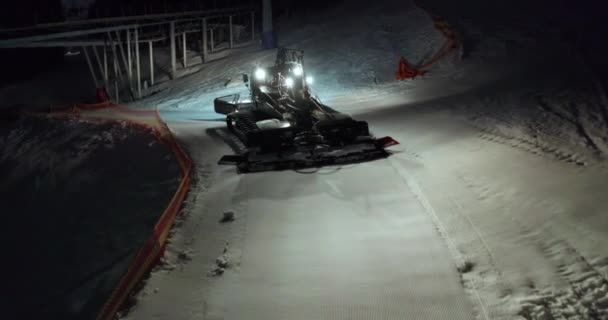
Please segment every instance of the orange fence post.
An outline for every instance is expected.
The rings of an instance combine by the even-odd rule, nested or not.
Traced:
[[[398,71],[397,71],[395,76],[397,80],[402,80],[410,78],[414,78],[418,76],[423,75],[427,72],[414,67],[402,56],[400,59],[398,67]]]

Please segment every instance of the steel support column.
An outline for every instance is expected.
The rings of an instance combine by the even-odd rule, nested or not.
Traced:
[[[131,42],[131,35],[128,29],[126,34],[127,50],[127,55],[128,69],[128,73],[130,80],[132,77],[132,61]]]
[[[91,60],[87,50],[85,46],[83,46],[82,49],[84,52],[87,63],[88,66],[96,88],[99,88],[99,84]]]
[[[108,32],[108,36],[110,37],[110,43],[113,55],[114,64],[115,70],[115,77],[118,78],[122,78],[122,71],[120,67],[120,63],[118,61],[119,59],[115,44],[113,40],[112,41],[111,36]]]
[[[202,21],[202,27],[201,25],[202,33],[202,57],[203,63],[207,62],[207,25],[206,18],[203,18]]]
[[[170,25],[170,41],[171,61],[171,78],[175,80],[176,74],[176,57],[175,36],[175,22],[171,20]]]
[[[108,67],[107,52],[107,48],[108,47],[104,46],[103,55],[103,70],[104,81],[107,82],[108,82],[109,77],[108,74]]]
[[[150,71],[150,85],[154,85],[154,67],[153,48],[153,42],[151,41],[148,42],[149,47],[149,51]]]
[[[141,80],[140,61],[139,40],[139,33],[137,28],[135,28],[134,33],[135,41],[134,46],[135,44],[136,70],[137,84],[137,88],[138,98],[141,98]]]
[[[93,50],[100,73],[100,77],[104,84],[104,87],[107,91],[107,79],[105,75],[104,74],[104,68],[101,60],[96,46],[93,46],[92,49]]]
[[[187,35],[185,31],[182,35],[182,52],[183,58],[182,56],[183,62],[183,67],[186,68],[187,66]]]
[[[214,30],[216,29],[212,28],[210,30],[210,51],[213,52],[214,52]]]
[[[116,54],[116,50],[114,48],[113,53],[113,62],[114,70],[115,78],[114,76],[115,95],[115,99],[116,103],[120,103],[119,92],[119,73],[118,58]],[[113,43],[111,47],[114,47]]]
[[[121,40],[119,31],[115,31],[116,35],[117,45],[118,43],[118,50],[119,48],[121,59],[122,57],[123,66],[126,72],[128,80],[129,80],[129,86],[132,87],[132,72],[129,68],[129,63],[127,62],[127,58],[124,49],[124,47]]]
[[[229,16],[229,48],[233,49],[233,17],[231,16]]]

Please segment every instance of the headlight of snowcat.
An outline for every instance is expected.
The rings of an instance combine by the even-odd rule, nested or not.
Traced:
[[[293,79],[291,78],[286,78],[285,81],[285,85],[289,88],[293,87]]]
[[[266,77],[266,71],[264,69],[258,68],[255,71],[254,75],[256,80],[259,81],[264,81]]]
[[[285,79],[285,86],[289,87],[290,89],[293,86],[294,82],[294,80],[293,79],[288,77],[288,78]]]
[[[297,76],[301,76],[303,74],[303,70],[301,66],[298,65],[292,70],[294,75]]]
[[[311,84],[313,83],[313,77],[311,76],[307,76],[306,79],[306,83],[310,85]]]

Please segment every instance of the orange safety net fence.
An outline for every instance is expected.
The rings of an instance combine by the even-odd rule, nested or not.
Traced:
[[[174,154],[179,164],[181,173],[181,180],[172,199],[155,225],[153,230],[119,282],[97,316],[97,320],[107,320],[114,319],[116,315],[136,286],[142,281],[144,277],[157,263],[163,255],[169,232],[189,191],[192,166],[192,161],[155,110],[134,110],[107,101],[96,104],[83,104],[62,108],[49,114],[53,116],[64,117],[74,117],[85,121],[98,122],[115,121],[126,122],[136,127],[154,134],[160,142],[169,147]]]
[[[441,32],[446,39],[444,43],[440,49],[427,61],[418,66],[413,66],[402,56],[400,59],[397,72],[394,77],[398,80],[402,80],[414,78],[425,74],[431,66],[439,61],[454,50],[459,47],[455,31],[451,25],[443,18],[439,16],[431,14],[428,10],[424,9],[417,1],[414,1],[416,5],[428,14],[433,21],[435,28],[440,32]]]

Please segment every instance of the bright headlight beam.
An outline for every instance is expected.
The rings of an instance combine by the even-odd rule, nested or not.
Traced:
[[[266,76],[266,71],[263,69],[259,68],[255,70],[255,76],[256,80],[261,81],[265,80]]]
[[[286,78],[285,81],[285,86],[290,87],[292,87],[294,83],[293,79],[291,78]]]
[[[293,70],[293,74],[296,76],[301,76],[303,74],[303,70],[301,66],[297,65],[299,66],[296,66]]]
[[[313,77],[311,76],[307,76],[306,79],[306,83],[310,85],[311,84],[313,83]]]

